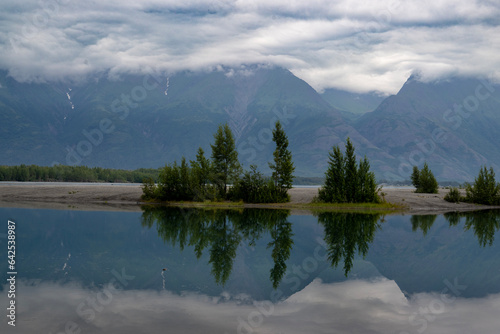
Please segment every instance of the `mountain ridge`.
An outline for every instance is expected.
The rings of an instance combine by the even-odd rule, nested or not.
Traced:
[[[182,72],[170,76],[140,75],[128,74],[112,80],[103,76],[79,84],[53,83],[20,83],[9,77],[6,72],[0,73],[0,164],[31,164],[48,165],[56,163],[131,169],[142,167],[158,167],[183,157],[193,159],[199,145],[209,154],[209,144],[218,125],[227,122],[233,130],[240,159],[245,167],[256,163],[264,173],[269,172],[267,164],[273,157],[272,129],[276,120],[281,120],[288,135],[298,176],[322,176],[327,167],[328,153],[333,145],[343,145],[347,136],[353,141],[358,157],[368,156],[378,180],[408,180],[411,167],[427,161],[438,180],[469,181],[476,175],[481,165],[500,166],[497,143],[500,125],[500,86],[475,79],[455,78],[432,83],[424,83],[411,76],[397,94],[384,98],[372,112],[360,112],[360,104],[354,104],[351,110],[341,110],[335,106],[346,106],[346,100],[329,101],[304,81],[285,69],[253,66],[238,69],[226,68],[209,72]],[[374,96],[337,92],[333,95],[367,98],[371,107],[379,102]],[[357,110],[358,114],[353,119],[345,114]]]

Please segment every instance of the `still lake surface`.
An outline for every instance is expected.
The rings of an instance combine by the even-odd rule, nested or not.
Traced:
[[[0,208],[0,249],[3,249],[0,299],[2,315],[1,333],[349,333],[498,333],[500,326],[500,250],[499,244],[500,211],[425,216],[333,213],[311,215],[295,215],[286,210],[210,210],[167,208],[146,208],[141,212],[108,212],[61,210]],[[9,326],[6,319],[8,303],[7,224],[9,219],[16,223],[16,327]]]

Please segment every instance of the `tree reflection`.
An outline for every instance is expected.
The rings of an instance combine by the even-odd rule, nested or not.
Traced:
[[[410,219],[410,220],[412,224],[412,229],[415,233],[418,229],[421,229],[423,233],[424,236],[426,236],[429,230],[430,230],[434,223],[437,217],[437,215],[413,215]]]
[[[500,211],[496,210],[487,210],[489,211],[481,210],[483,211],[478,211],[459,213],[449,213],[444,215],[451,226],[456,226],[460,222],[461,218],[465,217],[465,223],[464,228],[466,231],[472,229],[481,247],[492,246],[495,234],[500,228]]]
[[[373,240],[375,233],[380,227],[379,220],[382,218],[380,214],[339,213],[339,212],[325,212],[317,214],[318,220],[324,227],[324,239],[327,245],[328,258],[333,267],[337,267],[342,258],[344,259],[344,273],[346,277],[352,268],[354,257],[356,252],[364,257],[368,253],[369,245]]]
[[[291,223],[287,221],[289,210],[262,210],[254,209],[234,210],[204,209],[161,207],[147,207],[143,207],[142,222],[143,227],[151,228],[156,224],[157,232],[164,242],[174,245],[178,245],[182,251],[187,245],[193,247],[197,258],[201,257],[205,249],[208,249],[210,263],[212,267],[212,273],[217,283],[224,285],[230,276],[238,247],[243,242],[247,242],[251,247],[265,233],[269,234],[272,240],[267,246],[272,249],[271,255],[274,261],[274,265],[270,272],[270,279],[274,288],[278,287],[286,271],[286,262],[290,256],[291,250],[293,244]]]

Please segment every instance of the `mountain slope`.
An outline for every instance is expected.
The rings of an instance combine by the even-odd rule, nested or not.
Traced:
[[[326,168],[327,152],[331,146],[343,142],[348,135],[361,150],[371,145],[353,128],[310,86],[287,70],[279,68],[263,68],[251,66],[243,69],[199,73],[183,72],[169,78],[163,77],[128,75],[113,81],[102,77],[83,84],[34,84],[18,83],[4,75],[0,94],[2,125],[1,164],[16,164],[25,163],[48,164],[54,163],[122,168],[157,167],[182,158],[193,159],[199,145],[210,155],[210,143],[219,124],[228,122],[234,133],[241,161],[244,165],[257,164],[264,172],[268,171],[267,162],[271,160],[274,147],[272,132],[276,120],[281,120],[289,138],[298,175],[322,176]]]
[[[428,162],[431,168],[439,180],[470,181],[478,172],[481,165],[490,165],[497,169],[500,164],[498,141],[500,134],[500,86],[477,80],[456,78],[434,83],[421,83],[413,76],[405,84],[397,95],[387,98],[374,112],[363,115],[354,125],[359,132],[375,145],[398,159],[397,165],[392,166],[393,172],[387,171],[384,176],[388,179],[407,179],[412,165],[422,166],[424,161]]]
[[[286,69],[248,66],[239,69],[221,69],[209,72],[182,72],[170,77],[149,75],[123,75],[112,80],[103,75],[81,83],[20,83],[0,72],[0,164],[32,164],[49,165],[54,163],[122,168],[157,167],[182,158],[193,159],[199,146],[210,156],[210,145],[218,125],[227,122],[233,131],[240,160],[245,167],[255,163],[263,173],[269,173],[268,162],[272,160],[273,149],[272,132],[276,119],[281,121],[288,136],[298,176],[323,176],[327,167],[328,153],[334,145],[345,143],[346,136],[355,144],[357,157],[367,156],[378,180],[408,180],[412,165],[421,166],[426,160],[439,181],[472,181],[482,164],[500,170],[500,157],[497,139],[500,135],[500,86],[476,80],[455,78],[433,83],[424,83],[411,76],[397,95],[386,98],[374,111],[365,113],[355,120],[349,120],[333,106],[345,105],[342,92],[331,95],[328,102],[310,86]]]
[[[333,107],[340,111],[347,119],[355,119],[368,112],[375,110],[386,97],[373,93],[364,93],[366,94],[348,92],[331,88],[325,90],[320,96]]]

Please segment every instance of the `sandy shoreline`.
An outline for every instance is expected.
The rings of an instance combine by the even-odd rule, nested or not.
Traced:
[[[0,184],[0,207],[35,208],[62,209],[91,210],[141,211],[140,207],[142,190],[139,184],[123,184],[119,185],[109,184],[53,183],[9,183]],[[381,191],[386,194],[384,199],[388,202],[406,206],[404,213],[415,214],[437,214],[454,211],[467,211],[491,208],[484,206],[463,203],[457,204],[446,202],[443,198],[448,190],[440,189],[439,194],[415,194],[411,188],[385,188]],[[293,205],[310,203],[313,197],[317,195],[317,188],[302,187],[290,189],[291,203]],[[254,204],[248,207],[255,207]]]

